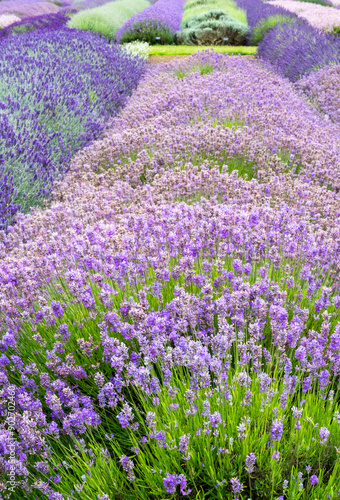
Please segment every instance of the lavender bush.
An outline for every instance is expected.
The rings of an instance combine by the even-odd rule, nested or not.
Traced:
[[[295,88],[303,92],[312,103],[323,113],[333,121],[339,123],[340,121],[340,65],[331,65],[311,74],[307,77],[301,79],[295,83]]]
[[[260,0],[237,0],[237,4],[240,8],[245,10],[247,14],[247,21],[250,28],[248,35],[248,40],[249,44],[258,44],[259,42],[270,29],[279,24],[289,22],[288,17],[292,20],[297,16],[294,14],[289,12],[284,8],[271,5]]]
[[[30,18],[25,18],[11,24],[5,28],[0,31],[0,39],[9,36],[9,35],[26,33],[26,32],[38,30],[47,30],[53,33],[54,30],[58,30],[64,27],[69,20],[69,18],[61,13],[52,14],[37,16]]]
[[[323,118],[286,80],[265,70],[257,61],[212,54],[197,54],[183,61],[151,68],[121,114],[113,119],[103,137],[76,154],[66,177],[57,184],[50,208],[19,216],[16,225],[0,235],[1,393],[0,412],[13,408],[1,428],[0,465],[4,473],[1,488],[7,496],[11,449],[17,461],[12,462],[16,495],[63,500],[128,498],[146,500],[151,498],[284,499],[336,498],[340,495],[338,442],[340,438],[339,236],[340,188],[339,127]],[[210,66],[211,72],[198,70]]]
[[[284,76],[295,82],[300,78],[320,69],[330,64],[339,64],[340,60],[340,38],[320,32],[316,30],[306,22],[302,20],[298,20],[293,23],[278,25],[270,30],[259,44],[258,51],[258,56],[263,60],[269,63]]]
[[[252,30],[259,22],[264,20],[265,18],[278,15],[287,16],[287,10],[281,7],[276,7],[260,0],[237,0],[237,4],[240,8],[245,10],[247,14],[247,21]],[[290,14],[294,17],[297,17],[293,14]]]
[[[118,41],[124,43],[138,40],[147,42],[151,44],[160,43],[169,43],[173,42],[175,33],[180,29],[181,20],[183,15],[183,10],[184,0],[159,0],[156,3],[148,7],[128,20],[117,33],[116,37]]]
[[[131,56],[118,47],[109,45],[106,40],[95,35],[66,29],[52,31],[43,30],[5,38],[0,42],[0,68],[2,77],[0,91],[0,121],[1,125],[0,150],[5,159],[5,174],[13,178],[17,194],[10,201],[11,205],[20,205],[25,212],[31,207],[41,204],[50,193],[55,179],[67,171],[70,159],[77,150],[93,140],[100,134],[108,117],[116,114],[143,74],[144,66],[142,59]],[[7,225],[12,221],[7,212],[0,214],[1,226]]]

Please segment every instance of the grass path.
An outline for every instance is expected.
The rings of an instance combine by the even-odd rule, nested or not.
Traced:
[[[227,54],[231,54],[252,55],[256,55],[257,51],[257,47],[249,46],[192,46],[178,45],[180,46],[172,45],[153,45],[150,49],[150,56],[178,56],[189,55],[198,51],[213,49],[215,52],[219,52]]]

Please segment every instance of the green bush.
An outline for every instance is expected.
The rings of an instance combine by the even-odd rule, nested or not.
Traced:
[[[302,2],[312,3],[328,7],[333,6],[334,8],[334,5],[332,5],[326,1],[320,0],[298,0]]]
[[[294,21],[295,19],[290,16],[287,16],[280,14],[276,15],[261,19],[258,24],[254,28],[250,38],[250,45],[258,45],[260,41],[264,38],[264,36],[270,29],[278,24],[280,24]]]
[[[117,32],[127,20],[135,14],[140,12],[150,5],[147,0],[116,0],[118,1],[108,3],[100,7],[84,10],[74,15],[67,25],[70,28],[75,28],[87,31],[97,32],[113,40]]]
[[[245,11],[238,8],[236,4],[233,0],[189,0],[185,5],[184,9],[184,13],[181,26],[183,28],[186,22],[193,18],[195,18],[201,14],[205,14],[211,11],[216,10],[222,11],[230,17],[247,24],[247,19]]]
[[[179,44],[196,45],[244,45],[248,29],[248,25],[228,16],[224,11],[213,10],[203,14],[199,15],[189,20],[184,24],[183,28],[177,35],[177,40]],[[223,40],[227,37],[227,41]]]
[[[157,44],[164,45],[172,45],[175,39],[175,35],[169,31],[169,27],[160,20],[152,19],[145,19],[134,23],[130,30],[128,30],[122,35],[120,39],[121,43],[127,43],[137,41],[141,41],[149,43],[151,45]]]

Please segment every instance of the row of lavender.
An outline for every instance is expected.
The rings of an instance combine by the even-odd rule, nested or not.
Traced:
[[[300,1],[292,0],[272,0],[269,4],[282,7],[304,19],[315,28],[327,31],[332,31],[332,29],[336,29],[340,30],[340,11],[332,9],[332,5],[321,5],[304,3]]]
[[[44,15],[60,13],[76,12],[80,10],[86,9],[107,3],[109,0],[79,0],[75,1],[69,0],[59,0],[55,1],[49,0],[2,0],[0,3],[0,27],[4,27],[6,25],[3,23],[5,15],[14,15],[22,19]]]
[[[10,36],[2,39],[0,45],[0,62],[1,76],[0,101],[0,229],[5,229],[12,221],[18,211],[27,211],[32,207],[43,204],[50,194],[56,179],[67,171],[71,158],[75,153],[100,135],[108,118],[115,115],[124,104],[144,72],[145,60],[128,55],[121,47],[110,45],[107,40],[92,33],[64,28],[65,17],[56,14],[52,25],[49,18],[47,25],[48,29],[40,29],[18,36]],[[44,23],[39,18],[35,23]]]
[[[128,42],[140,39],[140,34],[147,32],[147,40],[143,36],[143,41],[156,40],[167,39],[170,43],[173,41],[174,35],[180,28],[183,12],[184,0],[173,0],[170,2],[167,0],[158,0],[155,4],[148,7],[140,13],[133,16],[127,21],[117,33],[116,37],[118,42]]]
[[[283,2],[279,8],[271,2],[266,4],[260,0],[237,0],[239,7],[246,10],[248,22],[251,29],[250,39],[260,33],[258,51],[258,57],[272,69],[293,82],[301,81],[297,86],[300,90],[305,91],[308,96],[322,112],[326,113],[329,118],[336,121],[340,121],[340,73],[339,69],[340,59],[340,37],[315,28],[308,23],[285,10]],[[323,83],[320,87],[321,79]]]
[[[105,137],[77,154],[66,177],[57,186],[51,208],[20,216],[16,225],[0,236],[0,310],[2,325],[0,367],[2,390],[0,409],[4,422],[0,430],[1,496],[6,499],[12,490],[17,498],[63,500],[163,499],[167,498],[282,500],[338,499],[340,494],[340,326],[339,225],[340,203],[340,128],[324,118],[300,96],[289,82],[263,68],[257,61],[212,54],[198,54],[187,60],[149,69],[124,111],[109,124]]]

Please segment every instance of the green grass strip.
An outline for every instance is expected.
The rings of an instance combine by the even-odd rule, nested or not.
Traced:
[[[199,51],[207,50],[212,49],[216,52],[224,53],[229,54],[252,55],[256,55],[257,51],[257,47],[253,46],[191,46],[181,45],[177,46],[171,45],[155,45],[150,48],[149,56],[164,56],[169,55],[173,56],[182,55],[189,55]]]

